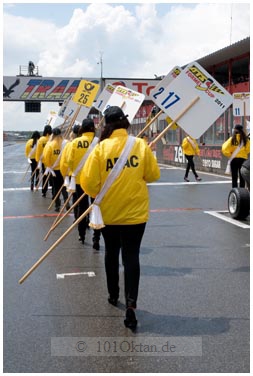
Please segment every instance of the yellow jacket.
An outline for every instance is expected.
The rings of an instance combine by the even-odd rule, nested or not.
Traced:
[[[78,137],[71,142],[70,150],[68,154],[68,166],[72,174],[74,173],[84,155],[87,151],[94,138],[94,132],[86,132],[81,135],[83,136]],[[80,184],[80,180],[81,168],[78,174],[77,174],[75,179],[76,183],[76,184]]]
[[[66,175],[70,176],[72,172],[69,170],[68,163],[68,158],[71,146],[71,142],[68,142],[65,146],[62,153],[60,161],[60,171],[63,177],[68,176]]]
[[[231,145],[232,137],[231,137],[226,141],[223,143],[222,148],[222,152],[225,157],[230,158],[233,153],[237,148],[239,144],[240,139],[240,135],[238,133],[236,136],[238,143],[238,145]],[[250,152],[250,142],[248,138],[246,145],[242,147],[235,157],[236,158],[240,158],[247,159]]]
[[[43,136],[37,141],[37,145],[35,157],[36,161],[39,162],[40,160],[41,159],[41,162],[44,163],[44,157],[41,158],[41,157],[43,153],[44,148],[46,145],[48,141],[50,136],[49,135],[47,136]]]
[[[66,145],[68,141],[57,138],[47,143],[45,147],[43,152],[44,158],[44,163],[46,167],[54,168],[52,169],[54,170],[60,170],[60,157],[58,161],[59,154],[60,156],[61,154],[61,149],[63,152],[63,149]],[[55,166],[54,167],[55,162],[57,162]],[[62,143],[64,143],[63,145],[62,147]]]
[[[146,183],[154,181],[160,178],[160,171],[156,159],[147,143],[143,139],[137,138],[131,151],[125,166],[119,176],[108,190],[103,199],[100,205],[104,223],[108,225],[125,224],[138,224],[147,222],[149,215],[149,195]],[[120,155],[126,143],[128,135],[126,129],[118,129],[113,131],[112,135],[98,144],[91,153],[86,162],[84,167],[81,172],[80,183],[83,190],[94,199],[100,191],[108,175],[111,171],[117,159]]]
[[[34,149],[32,153],[31,153],[33,146],[32,147],[33,143],[34,140],[33,139],[29,139],[26,144],[25,149],[25,153],[26,157],[31,159],[35,159],[36,150],[36,146]]]
[[[193,138],[189,136],[188,136],[183,139],[182,144],[183,153],[187,155],[199,155],[200,153],[200,151],[196,140]],[[192,142],[194,144],[194,148],[192,144]]]

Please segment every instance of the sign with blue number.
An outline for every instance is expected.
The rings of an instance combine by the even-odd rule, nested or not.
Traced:
[[[152,92],[151,97],[158,107],[166,113],[173,120],[179,116],[195,98],[199,98],[196,103],[177,120],[177,124],[188,134],[195,138],[198,139],[233,102],[233,97],[202,67],[197,62],[193,62],[178,74],[177,77],[170,81],[168,85],[164,85],[164,79],[158,84]]]
[[[102,92],[98,97],[96,101],[93,103],[93,107],[95,107],[98,111],[103,112],[108,101],[110,97],[113,93],[115,88],[116,87],[109,84],[107,84]]]
[[[70,98],[68,100],[64,101],[64,102],[61,107],[61,109],[58,114],[59,116],[64,118],[65,119],[71,120],[76,113],[78,109],[80,106]],[[81,107],[76,118],[76,121],[80,123],[82,123],[82,120],[85,119],[88,115],[90,111],[90,108],[85,106],[81,106]]]
[[[236,116],[250,116],[250,94],[249,92],[245,93],[241,92],[243,93],[234,93],[233,96],[233,115]]]

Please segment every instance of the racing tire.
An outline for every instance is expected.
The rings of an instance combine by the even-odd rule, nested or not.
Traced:
[[[249,192],[247,189],[243,188],[232,188],[232,189],[229,194],[228,199],[228,209],[230,214],[232,218],[237,219],[244,219],[248,217],[250,210],[250,197]]]

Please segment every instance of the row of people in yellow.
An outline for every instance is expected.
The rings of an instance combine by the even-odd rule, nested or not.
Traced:
[[[60,212],[61,203],[60,194],[63,198],[65,203],[68,199],[70,191],[73,196],[73,204],[77,199],[81,199],[74,209],[74,215],[75,219],[79,218],[84,211],[88,208],[90,199],[82,190],[79,182],[80,170],[85,162],[83,158],[88,150],[89,150],[95,135],[95,127],[93,121],[89,119],[85,119],[81,126],[77,125],[74,126],[69,140],[65,140],[59,127],[52,129],[50,125],[45,126],[43,136],[39,138],[36,144],[32,142],[33,138],[26,143],[26,156],[31,149],[31,145],[34,145],[33,154],[35,158],[33,167],[36,171],[37,175],[41,169],[43,175],[42,186],[42,196],[45,197],[48,190],[48,183],[49,179],[52,186],[52,198],[55,202],[55,211]],[[84,245],[86,230],[88,226],[88,218],[86,218],[78,224],[79,239]],[[100,231],[94,229],[93,244],[93,248],[99,250]],[[75,179],[75,185],[69,186],[69,184],[65,184],[65,178],[69,178],[70,181]],[[68,202],[65,210],[69,210],[70,206]],[[36,183],[38,185],[38,174]],[[30,187],[33,191],[33,186]]]

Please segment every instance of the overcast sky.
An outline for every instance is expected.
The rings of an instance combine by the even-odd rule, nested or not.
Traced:
[[[69,4],[71,3],[9,3],[4,1],[3,12],[3,76],[14,76],[18,74],[20,65],[27,65],[30,59],[39,67],[39,73],[44,77],[100,77],[101,65],[97,64],[102,56],[104,77],[125,78],[154,78],[154,75],[165,75],[176,65],[182,66],[245,38],[250,36],[250,2],[218,3],[152,3],[106,3],[98,2]],[[42,103],[42,110],[41,114],[24,113],[24,102],[3,102],[3,130],[43,130],[46,118],[49,110],[59,110],[58,104]]]

